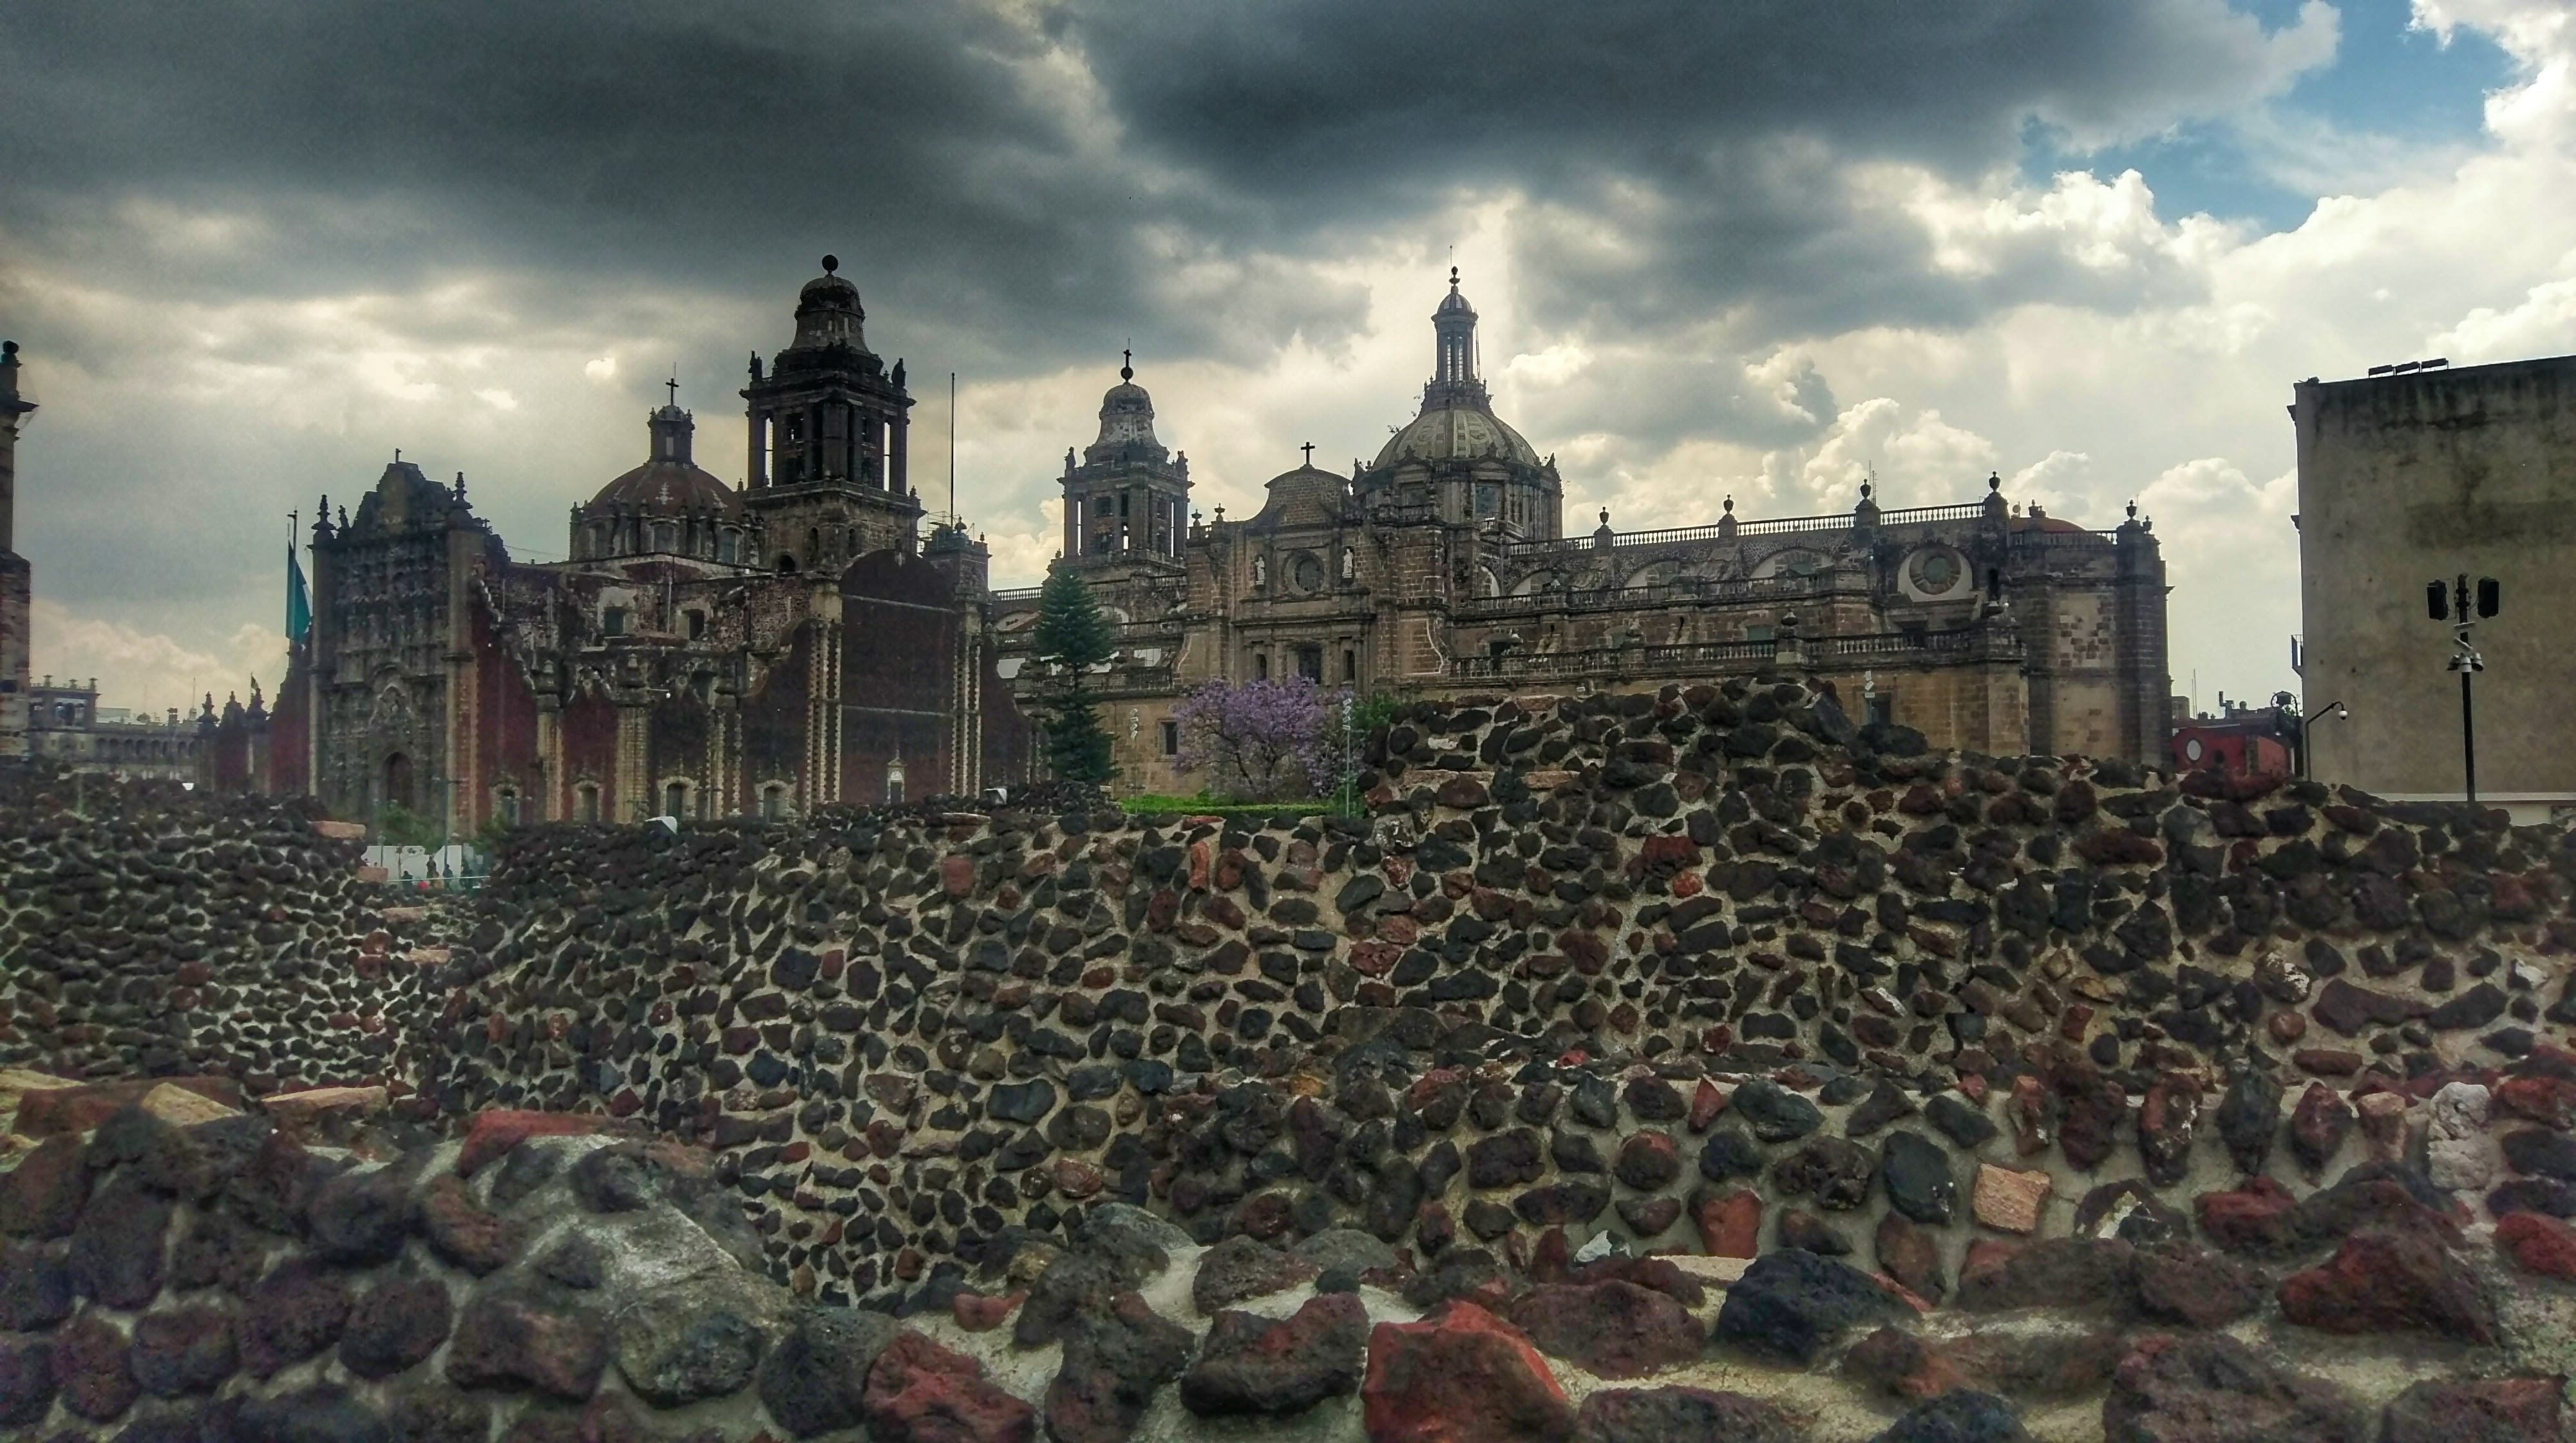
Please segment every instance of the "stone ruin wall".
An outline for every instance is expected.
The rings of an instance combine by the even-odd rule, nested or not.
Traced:
[[[1131,1202],[1177,1222],[1202,1261],[1372,1238],[1370,1317],[1472,1297],[1535,1337],[1574,1396],[1623,1371],[1591,1340],[1635,1331],[1583,1313],[1614,1285],[1705,1301],[1789,1290],[1787,1345],[1739,1318],[1737,1350],[1833,1374],[1886,1414],[1928,1394],[2003,1393],[2049,1438],[2210,1409],[2194,1388],[2313,1437],[2383,1437],[2366,1415],[2439,1387],[2488,1388],[2463,1406],[2526,1409],[2576,1363],[2559,1278],[2576,1278],[2576,1060],[2556,1046],[2569,1023],[2569,838],[2297,783],[2265,789],[2074,759],[1930,756],[1901,728],[1855,733],[1830,702],[1783,682],[1460,708],[1404,718],[1371,747],[1367,819],[1145,821],[1111,814],[834,816],[777,828],[537,829],[515,838],[490,890],[388,942],[362,901],[314,908],[292,946],[351,962],[333,1003],[384,1028],[175,1029],[110,974],[171,971],[173,953],[73,953],[49,1032],[29,1026],[30,984],[11,966],[16,1058],[77,1056],[101,1075],[146,1037],[210,1038],[169,1066],[244,1074],[256,1043],[279,1080],[389,1081],[414,1125],[505,1106],[588,1112],[705,1146],[751,1227],[740,1246],[801,1310],[855,1302],[921,1320],[1045,1283],[1056,1241],[1094,1236]],[[96,884],[56,885],[12,915],[17,947],[89,916]],[[1843,1400],[1806,1408],[1816,1438],[1870,1437]],[[1846,1275],[1880,1279],[1869,1307],[1817,1304]],[[1693,1263],[1678,1284],[1618,1256],[1652,1251]],[[2110,1320],[2012,1331],[2032,1306]],[[45,858],[108,856],[56,840]]]
[[[307,805],[193,793],[169,782],[132,783],[22,767],[0,777],[0,1065],[20,1064],[72,1079],[189,1074],[228,1077],[257,1094],[399,1074],[409,1066],[399,1053],[421,988],[394,956],[385,916],[392,895],[359,879],[360,830],[323,823]]]

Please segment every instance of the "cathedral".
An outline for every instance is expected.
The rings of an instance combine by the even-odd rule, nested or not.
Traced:
[[[567,561],[518,562],[454,482],[397,458],[352,509],[324,507],[312,527],[312,618],[276,697],[207,717],[221,784],[314,794],[341,817],[381,817],[394,806],[463,834],[495,822],[777,815],[1013,784],[1036,776],[1036,589],[991,590],[986,547],[953,522],[928,527],[909,474],[906,370],[867,349],[859,293],[831,259],[799,295],[792,343],[748,368],[743,484],[731,486],[697,462],[692,415],[671,399],[646,419],[646,458],[570,511]],[[1307,462],[1274,478],[1249,518],[1193,510],[1189,461],[1166,446],[1131,362],[1103,398],[1095,440],[1063,459],[1061,565],[1083,574],[1118,626],[1119,652],[1094,680],[1124,790],[1188,793],[1174,708],[1207,683],[1298,676],[1357,694],[1449,698],[1635,688],[1775,671],[1827,680],[1858,719],[1913,727],[1938,747],[2159,759],[2168,729],[2164,564],[2146,521],[2098,532],[2006,501],[1996,478],[1966,504],[1883,510],[1866,484],[1848,514],[1754,520],[1655,530],[1566,532],[1558,468],[1498,415],[1479,372],[1475,314],[1454,273],[1431,317],[1435,355],[1417,414],[1345,474]],[[261,756],[224,765],[234,733],[262,738]]]
[[[292,647],[288,677],[264,716],[266,765],[236,770],[268,790],[316,795],[339,817],[381,818],[394,807],[462,834],[496,822],[788,815],[826,804],[967,793],[1026,774],[1029,739],[989,639],[987,549],[954,523],[920,531],[923,507],[909,477],[906,369],[867,349],[860,293],[830,258],[798,297],[793,341],[766,364],[755,354],[744,390],[749,439],[743,487],[731,486],[696,461],[693,416],[671,399],[647,418],[646,458],[570,511],[567,561],[521,563],[471,505],[463,476],[445,484],[398,457],[351,510],[324,502],[312,529],[312,625]]]
[[[1933,744],[2001,755],[2079,753],[2149,762],[2162,757],[2169,727],[2164,566],[2149,524],[2136,516],[2105,532],[2010,504],[1989,476],[1982,497],[1959,504],[1883,510],[1866,484],[1848,514],[1739,521],[1730,497],[1713,525],[1619,532],[1605,510],[1590,532],[1567,536],[1557,467],[1496,414],[1477,367],[1476,314],[1453,272],[1432,317],[1435,361],[1416,416],[1344,475],[1305,463],[1270,480],[1259,512],[1236,521],[1191,510],[1188,463],[1159,440],[1152,401],[1127,367],[1103,399],[1097,440],[1064,458],[1062,564],[1080,570],[1120,625],[1122,650],[1098,686],[1123,786],[1188,794],[1199,782],[1177,772],[1179,700],[1209,682],[1296,676],[1360,694],[1448,698],[1656,687],[1732,674],[1793,673],[1829,681],[1856,719],[1914,727]],[[995,593],[988,604],[1004,672],[1020,675],[1036,618],[1034,589]]]

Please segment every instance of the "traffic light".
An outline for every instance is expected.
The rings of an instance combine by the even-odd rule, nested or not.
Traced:
[[[2477,585],[2477,614],[2482,618],[2491,618],[2497,615],[2500,609],[2500,584],[2497,579],[2489,577],[2480,579]]]
[[[2428,617],[2437,621],[2449,620],[2449,586],[2444,582],[2437,580],[2429,583],[2426,588]]]

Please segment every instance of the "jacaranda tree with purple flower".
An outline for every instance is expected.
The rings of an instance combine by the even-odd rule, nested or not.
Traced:
[[[1222,801],[1266,801],[1309,798],[1322,794],[1335,784],[1342,695],[1301,676],[1284,679],[1210,683],[1187,695],[1172,715],[1180,729],[1179,769],[1202,778],[1210,796]]]

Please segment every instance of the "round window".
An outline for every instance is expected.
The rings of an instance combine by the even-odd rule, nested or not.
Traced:
[[[2201,739],[2195,737],[2187,740],[2184,749],[2186,760],[2196,763],[2203,759],[2205,751],[2204,745]]]
[[[1293,585],[1301,591],[1311,591],[1319,588],[1323,581],[1323,569],[1320,561],[1312,554],[1301,553],[1291,561],[1290,572]]]

